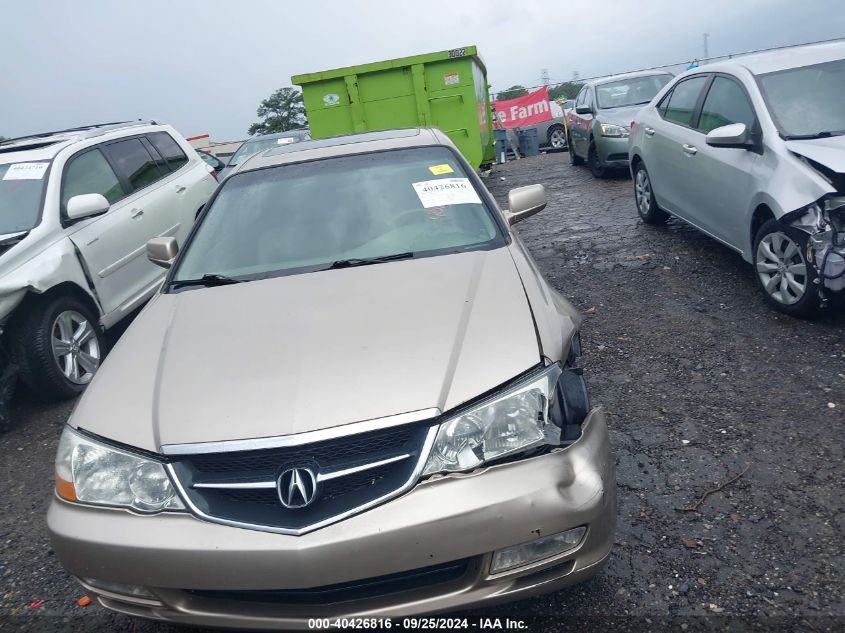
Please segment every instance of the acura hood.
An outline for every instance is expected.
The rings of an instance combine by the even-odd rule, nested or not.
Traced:
[[[814,161],[838,173],[845,174],[845,134],[826,138],[801,140],[793,140],[785,141],[785,145],[790,151]]]
[[[131,446],[156,451],[163,445],[278,436],[298,433],[429,408],[446,411],[493,388],[536,365],[540,360],[537,337],[523,288],[508,248],[290,276],[225,286],[193,289],[157,296],[138,317],[103,364],[72,416],[72,424]]]

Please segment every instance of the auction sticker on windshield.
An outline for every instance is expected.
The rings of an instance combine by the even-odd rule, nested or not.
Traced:
[[[18,180],[39,179],[43,178],[48,166],[47,162],[34,162],[30,163],[17,163],[10,166],[4,175],[2,180]]]
[[[480,204],[481,201],[477,193],[467,178],[446,178],[412,183],[415,190],[424,208],[428,209],[434,207],[458,204]]]

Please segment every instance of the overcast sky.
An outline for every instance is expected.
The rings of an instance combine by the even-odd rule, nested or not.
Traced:
[[[141,2],[102,0],[49,1],[45,0],[0,0],[0,134],[7,137],[89,123],[151,117],[172,124],[187,137],[209,132],[214,140],[243,139],[261,100],[277,88],[290,84],[290,75],[476,44],[484,60],[494,92],[515,84],[540,85],[542,68],[547,68],[552,80],[569,80],[575,70],[583,77],[619,72],[702,57],[702,33],[708,31],[710,55],[845,36],[845,5],[842,0],[636,0],[429,0],[425,2],[401,0],[145,0]]]

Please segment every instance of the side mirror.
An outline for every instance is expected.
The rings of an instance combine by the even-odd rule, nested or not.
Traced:
[[[575,107],[575,112],[582,115],[585,114],[591,114],[593,109],[589,106],[583,105]]]
[[[547,197],[544,185],[536,184],[517,188],[510,190],[508,197],[509,208],[506,212],[507,220],[510,226],[537,213],[545,208],[547,204]]]
[[[751,145],[749,138],[749,134],[745,124],[741,123],[735,123],[716,128],[710,131],[706,136],[706,144],[713,147],[736,148],[749,149]]]
[[[68,219],[75,220],[90,217],[104,213],[109,210],[110,204],[102,194],[96,193],[77,195],[70,198],[66,206],[66,214]]]
[[[146,244],[147,257],[153,263],[164,268],[169,268],[172,264],[178,252],[178,244],[175,237],[158,237],[149,240]]]

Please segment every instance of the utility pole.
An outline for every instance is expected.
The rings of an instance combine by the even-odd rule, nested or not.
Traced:
[[[706,62],[709,58],[708,47],[708,43],[709,33],[703,33],[703,50],[704,56],[703,61],[705,61]]]
[[[541,72],[541,76],[542,82],[544,86],[549,86],[550,82],[549,70],[544,68]]]
[[[580,75],[579,71],[576,70],[572,72],[572,82],[576,82],[579,80],[580,76]]]

